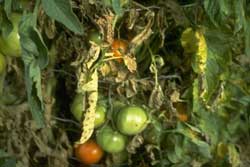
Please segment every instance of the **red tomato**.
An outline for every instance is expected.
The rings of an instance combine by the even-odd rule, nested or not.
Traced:
[[[99,162],[103,156],[103,151],[99,145],[94,141],[93,140],[89,140],[83,144],[78,145],[75,149],[75,155],[79,161],[80,161],[85,164],[94,164]]]
[[[112,46],[112,50],[115,57],[122,57],[125,53],[127,50],[128,45],[126,41],[122,40],[119,40],[117,39],[113,41]],[[122,58],[117,59],[118,62],[120,63],[122,62]]]

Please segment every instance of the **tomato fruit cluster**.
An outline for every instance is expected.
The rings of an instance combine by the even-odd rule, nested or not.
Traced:
[[[11,16],[11,20],[10,20],[13,25],[13,29],[7,37],[0,37],[0,50],[4,55],[14,57],[20,57],[21,55],[21,48],[19,38],[20,38],[18,32],[18,25],[21,18],[21,15],[14,13]]]
[[[134,106],[128,106],[119,101],[115,101],[114,105],[114,112],[113,117],[114,123],[112,127],[108,124],[103,126],[104,122],[106,122],[106,118],[107,110],[106,105],[103,104],[100,100],[96,108],[95,123],[96,133],[96,140],[97,144],[101,147],[101,149],[110,154],[116,154],[124,152],[126,153],[126,150],[125,150],[128,139],[128,136],[135,135],[143,131],[147,125],[148,119],[146,111],[140,107]],[[71,111],[75,118],[79,121],[81,121],[83,113],[83,95],[77,94],[75,97],[71,106]],[[117,156],[113,156],[115,161],[119,161],[120,157],[122,161],[127,158],[122,159],[121,157]],[[86,165],[87,162],[83,160]]]
[[[146,113],[142,108],[134,106],[125,106],[119,111],[114,116],[115,121],[117,130],[112,129],[109,125],[104,127],[97,131],[96,135],[97,141],[97,142],[103,149],[105,151],[112,154],[121,152],[125,149],[127,141],[127,135],[135,135],[143,131],[147,125],[148,118]],[[120,107],[117,108],[119,108],[122,106],[119,104]]]

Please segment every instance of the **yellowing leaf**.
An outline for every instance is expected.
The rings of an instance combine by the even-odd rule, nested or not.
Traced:
[[[203,74],[205,71],[207,59],[207,46],[205,38],[201,30],[194,31],[192,28],[188,28],[182,33],[181,40],[181,44],[184,50],[184,53],[190,55],[195,55],[194,69],[196,73]]]
[[[182,33],[181,40],[181,44],[183,48],[185,53],[188,54],[192,54],[196,52],[198,48],[197,42],[199,41],[195,38],[195,32],[192,28],[188,28]]]
[[[100,71],[102,75],[103,76],[107,76],[111,71],[110,66],[106,63],[104,64],[100,67]]]
[[[81,90],[84,91],[96,91],[98,86],[98,78],[97,71],[95,71],[90,78],[90,80],[85,84],[80,87]]]
[[[97,70],[95,70],[92,75],[91,78],[94,79],[87,84],[88,86],[90,82],[92,84],[91,89],[87,90],[85,90],[89,92],[88,97],[88,104],[89,106],[86,111],[84,115],[84,119],[82,123],[82,129],[83,129],[80,140],[79,141],[77,144],[81,144],[86,142],[91,136],[94,130],[95,114],[96,106],[98,98],[98,75]],[[83,88],[82,90],[84,90]]]
[[[201,31],[197,31],[195,34],[195,35],[198,40],[198,49],[196,53],[196,62],[198,66],[199,73],[204,73],[205,71],[207,59],[207,46],[205,38]]]
[[[240,159],[239,154],[236,149],[234,145],[233,146],[232,144],[228,146],[229,161],[232,166],[233,167],[239,167],[241,163]]]

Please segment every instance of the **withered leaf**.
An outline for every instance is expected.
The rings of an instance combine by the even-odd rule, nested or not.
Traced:
[[[132,57],[127,55],[125,56],[124,57],[124,62],[126,66],[131,73],[135,72],[137,69],[137,65],[135,57]]]

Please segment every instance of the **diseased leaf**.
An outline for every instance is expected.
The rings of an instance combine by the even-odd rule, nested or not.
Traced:
[[[95,63],[99,56],[100,52],[100,48],[95,46],[96,45],[92,45],[86,57],[83,62],[82,61],[78,68],[78,73],[77,92],[79,93],[88,95],[87,96],[87,102],[88,106],[84,112],[84,118],[82,122],[82,131],[80,139],[76,143],[76,144],[80,144],[84,143],[90,138],[94,131],[95,112],[98,98],[98,71],[95,65]]]
[[[69,29],[77,34],[83,34],[83,29],[82,25],[75,14],[73,12],[69,0],[42,0],[42,5],[47,15],[53,19],[63,24]]]
[[[159,109],[163,103],[164,101],[164,95],[162,89],[160,85],[157,85],[157,87],[156,85],[152,91],[151,96],[150,94],[148,105],[153,108]]]
[[[95,114],[98,97],[98,74],[96,69],[91,76],[91,80],[85,84],[89,85],[90,82],[92,84],[91,89],[86,89],[89,87],[82,88],[84,91],[89,93],[88,96],[88,107],[85,112],[84,116],[84,120],[82,122],[82,133],[79,142],[76,142],[80,144],[81,144],[86,142],[91,136],[94,130]]]
[[[127,55],[125,56],[124,57],[124,64],[127,66],[128,70],[132,73],[136,71],[137,70],[137,66],[135,57],[132,57]]]

